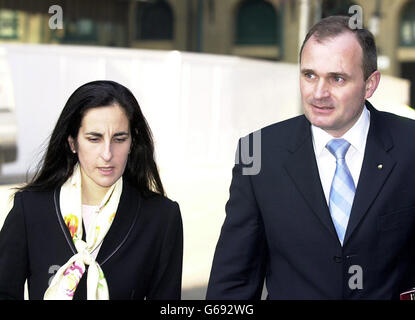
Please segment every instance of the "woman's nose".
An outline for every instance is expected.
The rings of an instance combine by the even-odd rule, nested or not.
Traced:
[[[113,158],[112,157],[111,143],[104,143],[103,148],[101,154],[102,159],[108,162],[109,161]]]

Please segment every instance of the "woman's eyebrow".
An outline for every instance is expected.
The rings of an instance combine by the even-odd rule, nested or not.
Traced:
[[[118,132],[113,135],[116,136],[123,136],[127,135],[128,137],[129,133],[130,132],[126,132],[122,131],[124,132]]]
[[[101,133],[92,131],[93,132],[88,132],[84,134],[86,135],[90,135],[98,137],[102,137],[104,135],[102,134]],[[114,136],[123,136],[127,135],[128,137],[129,133],[130,132],[120,131],[122,132],[118,132],[113,135]]]
[[[101,133],[95,132],[88,132],[84,134],[86,135],[90,135],[98,137],[102,137],[103,135]]]

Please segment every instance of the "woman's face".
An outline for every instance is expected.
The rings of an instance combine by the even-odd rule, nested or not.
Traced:
[[[124,171],[126,166],[131,145],[131,135],[129,125],[129,121],[123,109],[119,105],[115,104],[111,106],[97,107],[87,110],[81,122],[76,141],[71,137],[68,138],[71,149],[77,153],[81,169],[83,187],[87,187],[89,191],[105,191],[121,177]]]

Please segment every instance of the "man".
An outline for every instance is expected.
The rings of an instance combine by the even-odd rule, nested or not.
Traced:
[[[337,16],[323,19],[310,30],[303,44],[300,55],[300,86],[304,115],[261,129],[261,171],[253,176],[243,172],[244,164],[235,164],[229,200],[226,206],[226,217],[216,249],[206,299],[260,299],[265,278],[269,299],[399,299],[401,293],[415,286],[415,121],[378,111],[366,100],[372,96],[380,82],[375,43],[372,34],[364,29],[350,29],[348,25],[349,18]],[[238,152],[243,153],[245,147],[240,143]]]

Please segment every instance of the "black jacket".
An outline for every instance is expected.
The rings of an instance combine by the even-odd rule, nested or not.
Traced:
[[[226,217],[217,246],[207,292],[207,299],[260,299],[265,278],[269,299],[399,299],[399,294],[415,285],[415,121],[378,111],[366,101],[370,116],[370,125],[362,167],[343,246],[339,242],[330,214],[321,184],[313,146],[310,124],[304,115],[261,129],[261,171],[256,175],[243,175],[241,163],[234,167],[229,200],[226,207]],[[362,287],[354,286],[361,281]]]
[[[96,260],[100,264],[108,283],[110,299],[181,299],[181,290],[183,245],[183,233],[181,216],[178,204],[162,196],[154,194],[146,199],[124,179],[123,189],[118,209],[114,220],[102,244]],[[28,279],[29,299],[42,299],[51,278],[60,266],[66,263],[76,251],[68,229],[65,225],[59,207],[59,188],[53,191],[43,192],[20,192],[16,194],[13,207],[6,219],[0,234],[0,299],[23,299],[25,279]],[[85,273],[75,293],[75,299],[86,299],[86,275]]]

